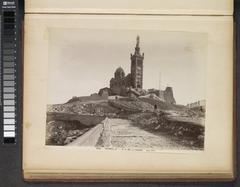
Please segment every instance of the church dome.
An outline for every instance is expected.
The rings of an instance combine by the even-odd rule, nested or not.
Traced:
[[[125,77],[125,73],[123,69],[121,68],[123,67],[120,67],[116,69],[115,73],[115,77],[116,79],[120,79]]]

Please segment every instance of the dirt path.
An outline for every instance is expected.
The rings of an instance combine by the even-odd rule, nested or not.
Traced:
[[[174,141],[167,137],[163,135],[155,135],[150,132],[148,132],[135,126],[131,125],[131,121],[122,119],[107,119],[104,124],[102,136],[102,140],[100,146],[105,147],[113,148],[128,149],[134,149],[134,150],[138,149],[165,150],[169,149],[174,150],[178,150],[187,149],[187,148],[178,144]]]

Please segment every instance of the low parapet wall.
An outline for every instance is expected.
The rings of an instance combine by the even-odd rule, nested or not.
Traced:
[[[48,112],[47,115],[47,121],[78,121],[82,124],[86,126],[94,126],[98,124],[105,119],[105,116],[101,116],[86,114],[74,114],[68,113],[52,112]]]
[[[79,137],[74,141],[68,144],[67,146],[81,146],[92,147],[96,145],[100,137],[103,130],[103,124],[101,123],[97,125],[88,131],[86,133]]]

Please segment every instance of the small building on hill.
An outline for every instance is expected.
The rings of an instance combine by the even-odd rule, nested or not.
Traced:
[[[100,89],[98,93],[98,95],[102,97],[106,97],[106,98],[111,95],[111,90],[107,87]]]

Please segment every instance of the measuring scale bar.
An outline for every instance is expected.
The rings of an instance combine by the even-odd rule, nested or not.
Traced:
[[[2,11],[2,68],[2,96],[3,104],[2,108],[3,114],[2,113],[3,119],[3,144],[14,143],[16,142],[16,14],[15,10],[8,10],[7,8],[3,8]]]

